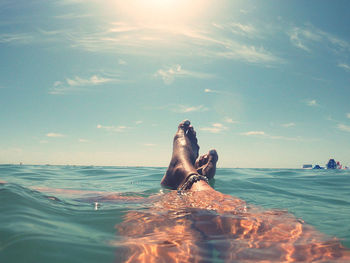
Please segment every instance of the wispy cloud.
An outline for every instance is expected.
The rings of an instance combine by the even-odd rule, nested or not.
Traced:
[[[51,138],[55,138],[64,137],[64,135],[59,133],[55,133],[51,132],[52,133],[47,133],[46,136]]]
[[[9,43],[26,44],[30,43],[34,40],[34,36],[30,34],[26,33],[10,33],[6,34],[0,34],[0,43]]]
[[[348,71],[350,71],[350,65],[343,63],[339,63],[338,66],[339,67],[344,69]]]
[[[118,64],[121,65],[125,65],[128,63],[126,61],[122,59],[118,59]]]
[[[264,135],[265,135],[265,132],[263,131],[249,131],[247,132],[241,133],[241,135],[248,136]]]
[[[348,113],[346,114],[347,118],[349,118],[350,120],[350,113]]]
[[[319,29],[310,24],[308,24],[303,27],[292,27],[288,33],[291,43],[295,46],[308,52],[312,52],[312,49],[316,47],[314,44],[327,43],[329,47],[335,51],[345,51],[343,50],[350,51],[350,44],[344,40],[341,39],[329,33]]]
[[[96,75],[94,75],[89,78],[83,78],[76,76],[73,78],[68,78],[64,81],[56,81],[53,85],[53,87],[49,90],[49,94],[56,95],[61,94],[59,95],[65,94],[72,91],[80,90],[82,89],[77,87],[95,86],[111,82],[119,81],[117,79],[107,78]]]
[[[316,34],[314,30],[307,29],[305,28],[293,27],[289,33],[290,41],[297,47],[309,52],[311,51],[309,47],[307,47],[305,43],[309,41],[317,41],[317,42],[322,40],[322,36],[319,32],[317,33]]]
[[[205,131],[212,133],[221,133],[223,131],[227,130],[228,128],[222,124],[220,123],[213,123],[212,125],[208,127],[204,127],[200,128],[200,130]]]
[[[302,139],[299,137],[287,137],[283,136],[273,135],[268,134],[263,131],[250,131],[242,133],[241,134],[241,135],[246,136],[254,136],[262,138],[270,139],[274,140],[278,140],[295,141],[299,141]]]
[[[71,79],[67,78],[66,81],[69,86],[82,86],[97,85],[113,81],[112,79],[105,78],[95,75],[94,75],[87,79],[84,79],[77,76],[73,79]]]
[[[318,104],[316,100],[314,99],[310,100],[308,100],[304,101],[306,105],[313,107],[314,106],[318,106]]]
[[[65,14],[54,16],[54,18],[60,19],[64,19],[68,20],[73,19],[78,19],[91,17],[91,14],[85,14],[69,13],[65,13]]]
[[[212,23],[213,26],[221,30],[224,30],[228,32],[232,33],[236,35],[240,35],[248,37],[255,37],[259,35],[259,31],[252,25],[250,24],[244,24],[237,22],[231,22],[229,23],[220,24],[218,23]]]
[[[300,38],[300,33],[298,28],[293,28],[289,33],[290,40],[294,46],[295,46],[306,51],[310,52],[310,49],[305,45],[304,44],[301,37]]]
[[[86,139],[81,138],[77,140],[79,141],[77,142],[84,143],[88,142],[88,140]]]
[[[282,63],[284,60],[274,55],[261,46],[260,47],[244,45],[231,41],[227,41],[226,46],[226,50],[217,52],[214,55],[228,59],[240,60],[245,61],[251,63],[262,63],[266,64],[277,63]]]
[[[202,105],[194,106],[178,105],[174,105],[176,106],[172,106],[172,110],[173,112],[182,113],[199,112],[203,112],[208,110],[208,108]]]
[[[288,123],[282,124],[282,126],[287,128],[296,126],[297,125],[293,122]]]
[[[143,145],[147,147],[153,147],[157,145],[153,143],[152,143],[144,143]]]
[[[235,121],[231,118],[229,117],[225,117],[224,120],[226,123],[231,123],[229,124],[237,123],[237,121]]]
[[[220,91],[207,88],[203,90],[205,91],[203,92],[208,93],[220,93]]]
[[[144,122],[140,120],[134,122],[136,123],[134,124],[139,125],[143,123]]]
[[[186,70],[183,69],[181,65],[174,65],[169,68],[165,69],[159,69],[154,75],[154,77],[158,77],[162,78],[165,84],[170,84],[178,77],[188,77],[204,79],[211,78],[213,77],[213,75],[205,73],[198,72]]]
[[[78,4],[86,2],[86,0],[59,0],[55,2],[57,3],[55,4],[62,5],[69,5]]]
[[[229,35],[234,27],[237,32],[252,36],[258,34],[254,26],[237,23],[233,23],[228,27],[213,26],[205,29],[192,28],[187,26],[168,26],[164,25],[128,23],[121,21],[117,21],[98,28],[75,29],[74,28],[59,32],[55,36],[58,41],[68,41],[69,46],[74,48],[81,49],[92,52],[109,52],[119,54],[149,55],[150,54],[154,55],[156,50],[163,49],[171,46],[167,53],[183,56],[211,57],[238,60],[250,63],[259,63],[263,64],[280,63],[284,61],[282,59],[264,48],[262,44],[254,45],[248,44],[245,40],[240,42],[235,38]],[[200,72],[200,75],[194,73],[194,77],[204,77]],[[188,50],[188,52],[183,52],[183,50]],[[186,71],[182,72],[186,75]]]
[[[126,131],[129,127],[121,125],[119,126],[104,126],[99,124],[98,123],[97,128],[100,129],[112,132],[122,132]]]
[[[343,124],[338,124],[337,127],[338,129],[343,131],[350,132],[350,126]]]

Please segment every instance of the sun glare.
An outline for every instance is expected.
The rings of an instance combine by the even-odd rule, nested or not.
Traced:
[[[145,23],[154,23],[177,24],[186,23],[192,20],[198,19],[208,8],[209,3],[213,1],[209,0],[138,0],[133,0],[125,1],[123,0],[115,2],[116,7],[121,15],[134,22]]]

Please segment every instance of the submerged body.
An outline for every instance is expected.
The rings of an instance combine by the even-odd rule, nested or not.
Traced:
[[[128,256],[125,262],[210,262],[215,258],[228,262],[349,262],[349,252],[335,239],[331,239],[285,211],[271,210],[263,210],[257,207],[249,206],[242,200],[216,192],[209,192],[200,190],[183,194],[179,194],[175,191],[164,195],[152,200],[152,207],[142,212],[136,211],[127,213],[124,218],[124,222],[117,225],[118,232],[125,237],[122,243],[117,244],[128,247]]]
[[[280,211],[265,211],[251,206],[247,207],[244,201],[221,193],[215,190],[203,180],[196,182],[187,190],[182,190],[187,180],[194,174],[205,175],[209,178],[214,177],[217,158],[216,150],[209,151],[205,158],[200,157],[197,162],[199,148],[195,132],[189,121],[185,121],[180,124],[173,143],[173,155],[166,173],[161,181],[162,185],[178,190],[167,194],[156,200],[152,200],[152,206],[144,212],[128,212],[124,218],[124,222],[118,225],[117,229],[125,238],[123,242],[128,248],[129,254],[126,262],[210,262],[214,256],[226,262],[346,262],[350,260],[349,252],[342,246],[338,240],[329,238],[290,214]]]
[[[2,222],[9,222],[0,226],[0,231],[9,224],[10,233],[18,233],[8,240],[4,235],[0,239],[0,243],[5,244],[4,249],[0,254],[0,262],[5,254],[10,259],[17,258],[31,251],[35,251],[35,257],[39,253],[48,259],[58,256],[70,259],[79,254],[81,262],[96,262],[101,250],[109,247],[116,250],[116,262],[272,262],[349,262],[349,253],[337,239],[329,238],[285,211],[265,210],[246,204],[243,200],[216,191],[202,180],[194,183],[189,190],[181,191],[176,190],[161,194],[153,195],[147,198],[118,194],[105,194],[108,189],[121,186],[130,190],[130,180],[125,181],[129,186],[119,183],[136,171],[118,169],[112,172],[105,172],[107,181],[103,181],[102,169],[89,168],[87,173],[88,177],[81,177],[79,183],[85,189],[87,180],[96,181],[95,190],[100,183],[107,184],[113,179],[114,187],[106,187],[102,192],[90,191],[80,191],[35,187],[41,192],[50,193],[49,200],[39,199],[38,207],[45,207],[40,213],[29,207],[36,199],[32,197],[25,201],[29,194],[39,197],[44,196],[32,191],[25,191],[24,198],[19,199],[24,209],[22,219],[18,217],[18,207],[13,207],[6,202],[1,202],[7,212],[0,214],[0,218],[13,218]],[[193,128],[190,140],[188,133],[182,133],[181,129],[187,129],[180,125],[180,132],[175,135],[173,157],[166,174],[162,181],[165,186],[178,190],[192,173],[202,174],[210,178],[214,177],[217,158],[213,150],[198,158],[198,146]],[[21,254],[23,249],[11,249],[16,239],[23,244],[29,239],[26,247],[31,248],[36,240],[41,240],[36,248]],[[66,181],[70,183],[73,178],[69,172],[63,178],[60,171],[52,181]],[[17,191],[16,186],[0,182],[2,197],[9,188]],[[69,196],[78,202],[71,205],[59,201],[60,196]],[[105,247],[99,247],[92,252],[88,249],[81,251],[81,245],[85,241],[86,248],[103,243]],[[99,214],[83,201],[95,204],[102,203],[102,209]],[[279,184],[290,184],[295,178],[282,175]],[[105,224],[105,235],[101,242],[100,233],[90,233]],[[113,203],[108,206],[107,201],[122,204],[119,214]],[[55,220],[46,220],[44,212],[57,216]],[[27,236],[37,229],[33,239],[22,238],[22,232]],[[67,243],[64,252],[56,249],[63,241]],[[323,206],[330,205],[323,191]],[[112,228],[117,222],[117,236],[112,235]],[[255,188],[245,187],[246,191],[259,191],[259,187]],[[27,262],[48,262],[49,260],[31,260]],[[307,177],[314,181],[313,176],[302,176],[307,184]],[[41,179],[51,172],[43,170]],[[25,224],[13,224],[26,218]],[[261,186],[268,188],[273,187],[265,182]],[[53,243],[48,242],[58,237],[59,242]],[[32,174],[28,172],[28,178],[35,178]],[[28,221],[32,225],[37,227],[28,228]],[[288,198],[297,197],[293,192]],[[15,262],[15,260],[4,260],[4,262]],[[17,254],[10,258],[8,253]],[[106,224],[105,220],[110,220],[110,225]],[[99,262],[111,262],[111,260],[103,260]],[[154,183],[153,176],[149,187]],[[8,182],[12,178],[3,178]],[[25,216],[33,212],[32,217]],[[69,249],[75,252],[68,254]],[[83,169],[77,169],[79,174]],[[17,175],[24,176],[25,172]],[[140,169],[136,173],[143,173]],[[273,186],[278,188],[278,183]],[[17,200],[12,196],[11,200]],[[229,192],[234,194],[235,190]],[[95,208],[99,210],[98,204]]]

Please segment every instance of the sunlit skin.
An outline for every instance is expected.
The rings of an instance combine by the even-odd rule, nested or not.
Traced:
[[[191,174],[196,173],[204,175],[210,178],[214,178],[218,157],[216,151],[212,150],[198,158],[199,148],[195,131],[188,121],[183,121],[179,126],[173,140],[173,154],[168,168],[161,182],[163,186],[174,189],[168,193],[152,196],[148,198],[124,196],[116,193],[107,194],[100,192],[88,192],[60,189],[36,188],[40,191],[74,195],[95,194],[100,196],[94,199],[90,197],[86,200],[124,202],[143,202],[149,208],[137,211],[130,211],[124,217],[124,221],[116,226],[117,230],[125,239],[109,242],[118,248],[118,263],[122,257],[125,262],[210,262],[213,257],[217,257],[226,262],[350,262],[349,250],[343,247],[337,238],[330,238],[285,211],[271,210],[265,210],[246,204],[243,200],[218,192],[204,181],[195,182],[189,190],[179,192],[175,189],[181,188]]]

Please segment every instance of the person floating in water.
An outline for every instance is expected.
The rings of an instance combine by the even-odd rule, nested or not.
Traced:
[[[342,246],[338,239],[328,237],[285,211],[273,210],[266,210],[246,204],[243,200],[219,192],[212,188],[208,182],[215,176],[218,155],[216,150],[211,150],[206,154],[199,156],[199,146],[195,130],[189,121],[185,120],[179,124],[173,140],[173,151],[170,163],[161,182],[163,186],[173,190],[146,198],[126,196],[119,194],[108,194],[59,189],[37,188],[37,190],[46,192],[77,195],[87,193],[101,196],[87,199],[97,204],[104,201],[117,202],[144,202],[145,206],[135,211],[128,211],[123,218],[123,222],[116,225],[116,229],[122,237],[109,243],[116,247],[116,262],[211,262],[215,261],[252,263],[263,262],[350,262],[349,250]]]
[[[172,158],[165,174],[161,181],[161,185],[176,190],[154,198],[150,198],[150,207],[146,210],[128,212],[124,218],[124,222],[116,226],[120,234],[124,236],[124,240],[115,243],[118,247],[122,246],[126,248],[127,252],[126,262],[212,262],[214,258],[227,262],[350,262],[349,251],[343,247],[337,239],[331,239],[285,211],[265,211],[252,206],[247,206],[244,201],[221,193],[213,189],[208,182],[215,174],[218,157],[216,150],[211,150],[206,154],[199,157],[199,147],[195,130],[187,119],[179,124],[178,129],[174,137]]]

